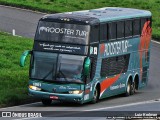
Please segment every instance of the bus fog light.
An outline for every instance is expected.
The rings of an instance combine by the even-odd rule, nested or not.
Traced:
[[[29,88],[33,90],[40,91],[42,89],[37,87],[36,86],[30,85],[29,85]]]
[[[69,94],[80,94],[84,91],[80,90],[77,90],[73,91],[69,91]]]

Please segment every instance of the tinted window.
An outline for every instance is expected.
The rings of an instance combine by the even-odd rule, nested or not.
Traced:
[[[83,63],[85,56],[70,55],[64,54],[59,54],[59,57],[57,65],[57,77],[56,79],[61,81],[62,80],[66,80],[70,81],[75,80],[82,80],[82,73],[83,67]]]
[[[130,20],[126,21],[125,22],[125,37],[133,36],[132,35],[132,21]]]
[[[149,23],[150,27],[152,27],[152,18],[147,18],[147,21],[150,21],[150,25]]]
[[[140,33],[140,19],[135,19],[133,22],[133,35],[139,35]]]
[[[95,26],[91,26],[91,34],[90,43],[94,43],[99,41],[99,25],[93,25]]]
[[[97,66],[96,62],[97,64],[97,58],[91,58],[91,75],[90,76],[91,80],[94,78],[96,70],[96,64]]]
[[[48,80],[53,81],[65,81],[72,82],[72,81],[76,82],[81,81],[83,80],[81,76],[82,76],[83,65],[85,56],[72,55],[62,54],[53,53],[41,52],[33,52],[31,64],[31,68],[30,77],[34,79]]]
[[[101,74],[102,77],[104,77],[118,74],[122,72],[123,73],[127,71],[129,62],[129,56],[130,56],[128,53],[127,55],[123,55],[114,57],[106,58],[102,59]]]
[[[124,36],[124,22],[122,21],[118,22],[117,23],[117,38],[123,38]]]
[[[101,25],[100,23],[100,41],[106,41],[107,37],[108,37],[107,34],[107,24],[106,23],[102,23]]]
[[[141,18],[141,30],[142,30],[147,19],[145,18]]]
[[[57,58],[58,55],[56,53],[38,52],[33,52],[32,61],[33,59],[31,67],[32,68],[31,71],[31,78],[38,79],[53,80],[55,77],[56,70]]]
[[[114,22],[110,23],[108,25],[108,31],[109,39],[116,39],[116,23]]]

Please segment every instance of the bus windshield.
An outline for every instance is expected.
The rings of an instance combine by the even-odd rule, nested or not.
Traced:
[[[82,76],[82,74],[83,64],[85,56],[70,55],[64,54],[51,53],[43,52],[33,52],[31,64],[31,74],[30,74],[31,79],[45,80],[49,81],[62,82],[68,82],[83,83]]]
[[[70,43],[81,44],[85,45],[88,44],[89,38],[90,26],[88,25],[80,25],[74,24],[60,23],[44,21],[40,21],[38,25],[37,31],[35,36],[35,40],[40,41],[49,41],[63,43]]]

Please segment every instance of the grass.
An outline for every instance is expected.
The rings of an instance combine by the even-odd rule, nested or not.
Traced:
[[[5,33],[0,32],[0,74],[0,107],[9,106],[24,103],[29,97],[27,91],[28,79],[28,75],[29,57],[27,60],[27,65],[23,68],[20,67],[19,64],[20,57],[23,51],[28,49],[30,50],[32,49],[33,41],[33,40],[26,38],[15,37]]]
[[[92,9],[97,8],[110,6],[121,7],[127,7],[143,9],[152,11],[153,17],[153,38],[159,40],[160,40],[160,4],[160,0],[0,0],[0,4],[10,5],[13,6],[25,8],[39,11],[51,13],[63,12],[70,11],[83,10],[88,9]]]

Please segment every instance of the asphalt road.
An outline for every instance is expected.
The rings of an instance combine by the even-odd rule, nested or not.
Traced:
[[[158,102],[160,98],[160,48],[160,44],[159,44],[152,42],[151,56],[150,63],[150,72],[148,86],[144,89],[139,91],[135,94],[134,95],[129,97],[117,96],[101,100],[99,103],[95,104],[89,104],[79,105],[68,103],[53,102],[52,106],[45,107],[39,102],[37,103],[6,108],[0,109],[0,111],[63,111],[63,113],[65,113],[64,111],[76,111],[93,110],[97,110],[97,111],[101,110],[105,110],[107,111],[115,109],[116,110],[147,110],[149,110],[147,109],[160,111],[160,102]],[[43,14],[20,10],[15,9],[11,8],[7,8],[2,6],[0,6],[0,29],[1,31],[12,32],[12,29],[15,29],[17,35],[33,38],[38,20]],[[149,101],[152,100],[152,102],[150,103],[146,103],[143,101]],[[134,105],[135,103],[135,107],[130,107]],[[124,106],[128,104],[128,107]],[[143,106],[151,106],[149,107],[145,107]],[[154,105],[150,104],[153,102]],[[116,106],[119,106],[118,109],[117,108]],[[140,104],[136,104],[139,103],[140,101]],[[130,109],[133,108],[135,109]]]
[[[36,28],[39,18],[45,14],[42,14],[34,12],[34,13],[29,11],[25,11],[17,9],[14,9],[6,7],[0,6],[0,31],[3,31],[7,32],[12,33],[12,30],[15,29],[16,36],[17,35],[24,36],[26,37],[33,38],[36,30]]]

